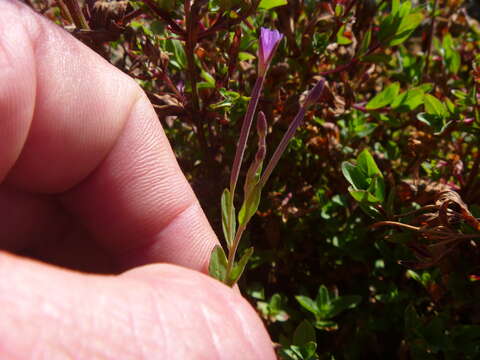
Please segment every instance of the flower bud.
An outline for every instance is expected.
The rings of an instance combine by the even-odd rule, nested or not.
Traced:
[[[260,138],[262,138],[266,136],[267,128],[267,123],[266,118],[263,112],[261,110],[258,114],[257,119],[257,124],[256,122],[257,128],[257,133]]]

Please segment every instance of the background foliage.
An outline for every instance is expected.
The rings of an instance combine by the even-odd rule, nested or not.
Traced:
[[[408,1],[392,0],[143,0],[139,1],[75,0],[24,0],[31,6],[56,22],[123,71],[137,79],[153,103],[181,164],[217,233],[221,237],[220,194],[227,184],[241,121],[256,74],[257,41],[261,25],[277,29],[285,35],[272,65],[259,106],[269,122],[267,149],[274,148],[297,110],[305,91],[323,76],[329,84],[317,106],[309,111],[303,128],[298,132],[265,189],[259,211],[248,229],[242,247],[254,246],[255,253],[239,286],[264,320],[282,359],[480,359],[480,269],[478,244],[480,203],[479,101],[480,72],[478,10],[477,1],[443,0]]]

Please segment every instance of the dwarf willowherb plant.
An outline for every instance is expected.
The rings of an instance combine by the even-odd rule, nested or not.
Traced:
[[[241,166],[250,130],[266,75],[275,52],[283,37],[278,31],[261,28],[258,57],[258,76],[254,86],[242,126],[231,173],[229,189],[225,189],[221,197],[222,219],[222,225],[228,252],[228,258],[221,246],[217,245],[212,252],[209,268],[210,275],[227,284],[232,286],[238,281],[249,259],[253,252],[253,248],[247,249],[239,261],[235,263],[235,256],[239,243],[248,223],[257,210],[259,205],[262,190],[296,130],[301,125],[307,109],[319,99],[325,86],[322,78],[309,93],[306,100],[289,126],[263,173],[262,174],[263,165],[266,155],[266,146],[267,122],[263,112],[258,113],[256,126],[258,138],[257,151],[247,172],[244,185],[244,194],[243,203],[238,214],[238,229],[237,225],[237,219],[233,202]]]

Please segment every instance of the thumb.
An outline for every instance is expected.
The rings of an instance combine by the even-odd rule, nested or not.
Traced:
[[[0,358],[18,359],[35,358],[55,359],[62,357],[80,359],[231,359],[275,359],[271,343],[263,325],[254,311],[244,299],[226,286],[200,273],[172,265],[150,265],[134,269],[119,276],[105,276],[80,274],[0,252],[0,306],[3,310],[0,326]]]

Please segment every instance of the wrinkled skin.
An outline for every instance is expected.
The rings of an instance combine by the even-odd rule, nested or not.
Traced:
[[[0,0],[0,249],[0,359],[257,359],[266,360],[275,358],[266,330],[253,309],[238,293],[204,275],[210,251],[217,241],[191,189],[179,168],[152,106],[135,82],[62,30],[20,3],[12,0]]]

